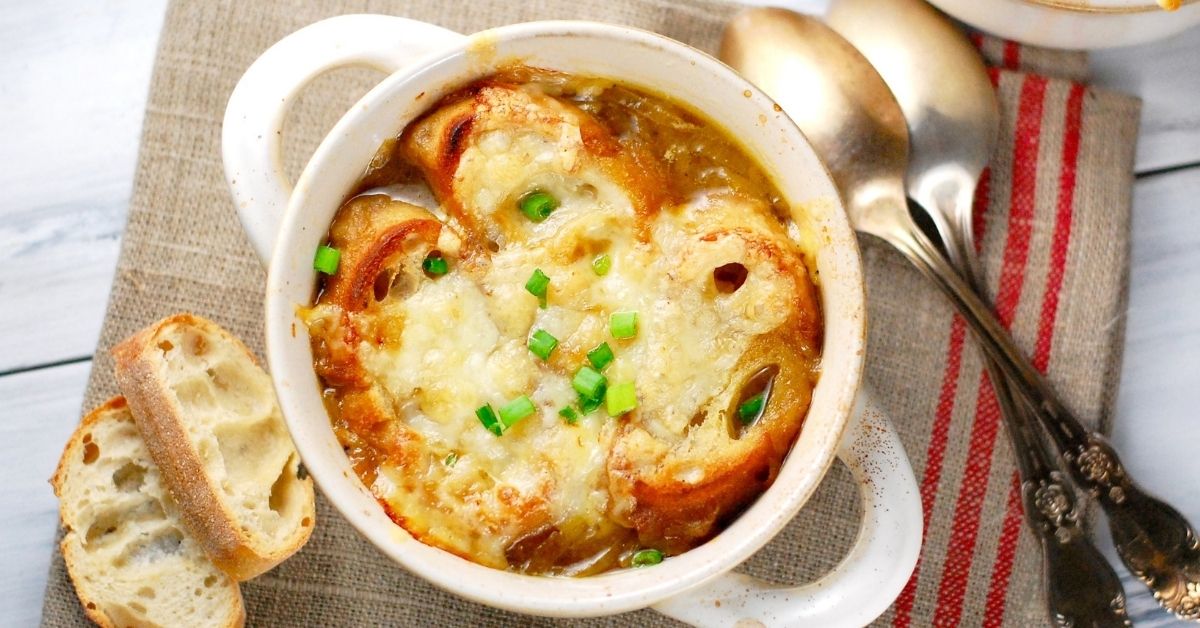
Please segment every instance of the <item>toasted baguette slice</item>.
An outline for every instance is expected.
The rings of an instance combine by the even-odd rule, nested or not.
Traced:
[[[257,364],[245,345],[211,321],[181,313],[153,324],[114,348],[116,378],[151,454],[180,508],[184,522],[217,566],[242,581],[267,571],[304,546],[316,520],[312,480],[301,471],[299,458],[286,428],[268,375]]]
[[[88,617],[103,627],[243,626],[245,616],[242,597],[236,581],[215,567],[181,522],[178,511],[163,484],[158,468],[152,461],[123,398],[117,396],[86,416],[69,441],[51,483],[60,501],[61,518],[67,531],[60,545],[71,578]]]

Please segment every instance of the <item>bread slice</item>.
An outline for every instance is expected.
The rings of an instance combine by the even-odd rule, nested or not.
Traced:
[[[299,457],[287,431],[269,378],[240,341],[214,323],[191,314],[179,314],[157,322],[114,348],[116,380],[127,400],[150,453],[178,504],[185,524],[217,566],[241,581],[269,570],[302,547],[314,527],[315,510],[312,480],[301,470]]]
[[[60,516],[67,531],[60,545],[71,578],[89,619],[104,627],[127,627],[242,626],[246,617],[238,582],[216,568],[181,523],[177,507],[169,496],[156,465],[152,461],[123,398],[115,397],[86,416],[68,442],[51,484],[60,500]]]

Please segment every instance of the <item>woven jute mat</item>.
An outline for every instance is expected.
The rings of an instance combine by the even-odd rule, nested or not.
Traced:
[[[384,13],[426,20],[464,33],[519,21],[572,18],[614,22],[650,29],[711,52],[736,5],[697,1],[621,0],[587,3],[558,0],[449,2],[324,0],[284,3],[177,1],[168,10],[151,87],[134,190],[118,269],[86,397],[89,408],[116,392],[108,349],[123,337],[163,315],[192,310],[226,325],[261,355],[264,273],[240,228],[222,176],[220,133],[224,105],[236,81],[256,56],[280,38],[316,20],[344,13]],[[1002,319],[1076,412],[1106,428],[1113,407],[1123,334],[1132,160],[1139,101],[1075,83],[1086,64],[1081,55],[1060,55],[982,39],[980,46],[999,68],[994,73],[1003,105],[1002,139],[977,201],[988,282]],[[1022,522],[1014,488],[1014,464],[979,357],[962,324],[943,301],[898,255],[876,242],[863,239],[871,326],[867,378],[900,430],[921,486],[927,526],[922,561],[909,587],[879,624],[1043,626],[1045,619],[1036,548]],[[385,559],[319,498],[319,524],[308,546],[279,568],[243,585],[251,626],[445,625],[450,626],[548,625],[559,622],[498,612],[435,589]],[[857,492],[845,470],[836,464],[817,494],[788,528],[740,569],[783,583],[809,581],[834,566],[854,540],[859,514]],[[380,78],[366,70],[339,70],[315,81],[288,116],[287,164],[295,175],[335,119]],[[73,626],[87,623],[57,551],[45,596],[43,625]],[[576,624],[641,626],[671,623],[650,610]]]

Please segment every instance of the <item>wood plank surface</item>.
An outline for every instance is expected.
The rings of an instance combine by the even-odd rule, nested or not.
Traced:
[[[1139,179],[1135,188],[1129,309],[1126,324],[1126,346],[1113,437],[1131,474],[1148,490],[1172,503],[1194,524],[1200,525],[1200,483],[1194,481],[1200,470],[1197,458],[1196,409],[1200,407],[1200,390],[1195,375],[1200,372],[1200,260],[1200,221],[1196,201],[1200,196],[1200,167]],[[1158,607],[1145,586],[1135,580],[1122,568],[1131,616],[1138,626],[1186,626]],[[1107,532],[1101,524],[1096,535],[1107,538]],[[1108,554],[1117,565],[1117,558],[1110,548]]]
[[[48,481],[54,471],[62,448],[80,418],[79,407],[90,366],[89,361],[1,377],[0,380],[0,451],[0,505],[0,590],[0,625],[30,627],[40,620],[42,598],[58,519],[57,503]]]
[[[1142,117],[1136,159],[1136,170],[1141,172],[1179,166],[1185,164],[1200,164],[1200,28],[1193,28],[1167,40],[1137,47],[1092,52],[1090,58],[1093,83],[1116,90],[1139,95],[1143,100]]]
[[[1,372],[90,355],[94,348],[106,303],[130,194],[142,119],[156,44],[165,9],[165,0],[78,2],[56,0],[33,2],[5,2],[0,17],[0,98],[3,109],[4,140],[0,144],[0,279]]]

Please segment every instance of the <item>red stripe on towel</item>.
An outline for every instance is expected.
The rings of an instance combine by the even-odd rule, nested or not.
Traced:
[[[1050,264],[1046,280],[1046,290],[1039,325],[1038,336],[1032,360],[1035,367],[1044,373],[1048,366],[1059,302],[1059,298],[1063,282],[1072,227],[1077,167],[1081,135],[1081,124],[1084,87],[1077,83],[1072,85],[1067,104],[1064,139],[1054,235],[1051,250]]]
[[[923,540],[926,535],[937,495],[955,400],[961,365],[961,357],[966,331],[965,321],[956,314],[951,324],[947,355],[947,362],[926,455],[926,465],[920,488],[923,513]],[[893,625],[899,628],[908,628],[911,623],[911,612],[919,579],[921,565],[919,561],[910,579],[895,602]]]
[[[987,596],[985,611],[982,624],[983,628],[997,628],[1002,626],[1006,607],[1006,597],[1023,519],[1019,474],[1013,472],[1011,479],[1011,483],[994,566]]]
[[[961,618],[962,607],[976,546],[981,511],[987,488],[1000,416],[997,402],[985,375],[981,375],[975,418],[969,441],[969,448],[954,515],[953,525],[939,588],[934,624],[940,626],[957,626]],[[1000,322],[1006,327],[1011,325],[1022,291],[1028,254],[1035,200],[1040,133],[1047,78],[1031,75],[1023,80],[1018,112],[1014,150],[1012,197],[996,310]]]
[[[1013,70],[1020,70],[1021,58],[1021,49],[1018,43],[1011,41],[1005,41],[1003,56],[1003,64],[1006,69]]]
[[[965,321],[956,315],[952,322],[942,387],[926,454],[926,464],[920,489],[923,509],[923,539],[928,528],[940,483],[941,473],[960,372],[962,348],[966,332]],[[894,604],[893,625],[897,628],[908,628],[911,624],[911,614],[921,571],[920,559],[909,580]],[[986,225],[985,221],[990,201],[990,169],[984,169],[976,189],[974,201],[973,227],[977,248],[982,241]],[[1000,73],[997,68],[988,67],[989,75],[994,87],[998,85]],[[981,46],[983,41],[981,34],[976,45]]]
[[[1077,167],[1080,144],[1084,87],[1077,83],[1071,86],[1066,106],[1064,136],[1054,232],[1036,344],[1032,360],[1034,367],[1045,373],[1049,362],[1060,295],[1063,281],[1072,228]],[[1013,479],[998,547],[984,615],[984,628],[1001,625],[1006,605],[1006,598],[1021,528],[1022,507],[1018,474],[1014,472]]]

